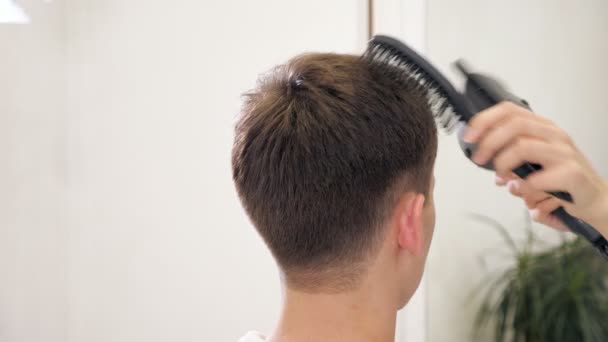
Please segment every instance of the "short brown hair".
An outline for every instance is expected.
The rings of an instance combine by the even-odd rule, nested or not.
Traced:
[[[358,56],[335,54],[306,54],[297,57],[271,71],[260,79],[256,88],[247,94],[236,127],[232,158],[233,178],[242,203],[254,225],[270,249],[290,286],[311,289],[326,285],[343,287],[353,283],[363,268],[368,255],[374,250],[382,224],[395,204],[395,195],[411,190],[426,194],[430,185],[437,146],[436,126],[423,91],[409,77],[395,77],[394,73],[381,71],[392,66],[374,65]]]

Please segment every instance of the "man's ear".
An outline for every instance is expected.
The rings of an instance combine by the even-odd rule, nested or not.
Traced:
[[[425,196],[421,194],[414,194],[410,193],[403,196],[397,208],[399,212],[397,213],[398,237],[399,246],[416,256],[421,255],[423,252],[424,240],[422,215],[424,206]]]

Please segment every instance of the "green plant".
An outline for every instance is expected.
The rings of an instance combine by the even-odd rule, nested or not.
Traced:
[[[496,275],[490,275],[490,279],[482,284],[482,304],[477,314],[475,325],[478,334],[488,323],[493,330],[496,342],[592,341],[608,341],[608,263],[585,241],[579,238],[569,239],[565,237],[559,246],[545,248],[539,251],[539,242],[528,221],[526,242],[519,246],[504,226],[493,220],[479,215],[478,218],[490,224],[500,232],[512,254],[513,265]]]

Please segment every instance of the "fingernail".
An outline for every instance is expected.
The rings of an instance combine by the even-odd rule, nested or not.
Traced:
[[[540,217],[540,213],[538,209],[534,208],[529,210],[530,215],[533,220],[538,220]]]
[[[485,164],[487,160],[486,160],[487,158],[484,153],[477,152],[479,153],[475,153],[473,157],[473,161],[480,165]]]
[[[499,175],[496,175],[495,177],[495,181],[496,185],[500,185],[498,186],[505,185],[507,181],[504,177],[503,177]]]
[[[476,141],[479,137],[479,131],[473,128],[469,127],[467,127],[463,138],[465,142],[472,143]]]
[[[518,190],[520,188],[520,184],[519,181],[515,180],[511,180],[507,183],[507,187],[511,190]]]

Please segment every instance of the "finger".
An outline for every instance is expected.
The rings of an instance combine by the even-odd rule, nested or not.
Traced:
[[[558,199],[554,197],[548,197],[548,198],[538,203],[536,207],[538,209],[542,212],[548,214],[552,213],[554,211],[561,206],[562,206],[562,202]]]
[[[569,230],[567,226],[556,217],[554,215],[545,213],[537,209],[531,209],[530,214],[533,220],[542,224],[550,227],[556,230],[565,232]]]
[[[495,178],[495,184],[498,186],[505,186],[507,184],[508,180],[507,178],[503,177],[497,175]]]
[[[506,185],[508,181],[515,179],[520,179],[516,174],[512,173],[512,174],[505,176],[495,175],[495,184],[498,186],[502,186]]]
[[[473,143],[477,141],[480,137],[484,135],[487,130],[509,116],[518,115],[522,115],[533,116],[533,113],[509,101],[504,101],[481,112],[476,115],[469,121],[467,129],[465,133],[464,139],[466,142]]]
[[[484,164],[493,158],[496,153],[512,142],[518,137],[534,137],[548,142],[563,139],[561,132],[554,126],[545,122],[535,120],[535,116],[523,115],[519,115],[503,120],[500,125],[492,129],[488,130],[486,134],[478,140],[477,148],[472,159],[479,164]]]
[[[498,153],[493,162],[497,173],[500,175],[510,174],[512,171],[526,162],[536,163],[546,167],[553,164],[557,161],[559,161],[562,154],[558,145],[548,143],[537,139],[524,137],[517,139],[511,144]]]
[[[527,193],[522,196],[525,202],[527,207],[530,209],[537,207],[540,203],[552,197],[552,196],[543,191],[535,190],[534,190]]]
[[[507,177],[503,177],[496,175],[495,178],[495,184],[498,186],[502,186],[506,185],[509,180],[509,178]]]
[[[563,231],[567,231],[569,230],[565,224],[551,213],[561,206],[561,201],[553,197],[550,197],[545,200],[540,202],[536,207],[530,210],[531,215],[534,220],[539,222],[550,226],[556,229]]]
[[[568,192],[574,197],[573,191],[577,189],[572,188],[573,177],[572,175],[577,172],[573,170],[578,166],[568,164],[545,168],[532,174],[526,178],[526,182],[532,187],[544,191],[564,191]]]
[[[537,206],[541,202],[552,196],[541,190],[536,189],[531,186],[525,180],[517,179],[519,191],[526,204],[527,208],[533,208]]]
[[[524,196],[524,200],[526,205],[528,209],[532,209],[536,208],[539,204],[541,202],[550,198],[551,198],[551,196],[543,192],[539,192],[533,196],[525,197]]]
[[[507,182],[507,187],[511,194],[512,194],[523,199],[529,209],[531,209],[537,206],[539,202],[552,197],[543,191],[537,190],[528,185],[524,180],[519,179],[515,179]]]
[[[522,196],[522,193],[520,189],[520,182],[517,181],[519,180],[511,180],[507,182],[507,188],[511,194],[515,196],[520,197]]]

